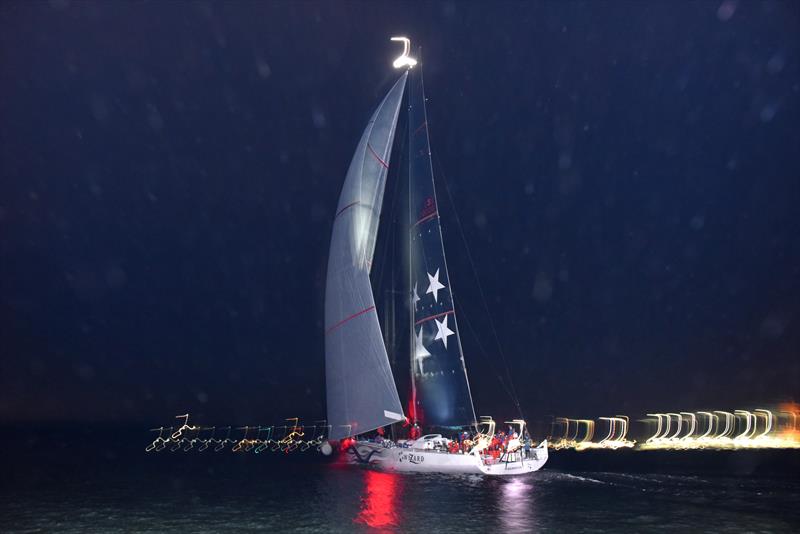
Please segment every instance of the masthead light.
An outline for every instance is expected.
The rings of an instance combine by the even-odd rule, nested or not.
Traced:
[[[417,64],[417,60],[409,56],[410,50],[410,39],[403,37],[393,37],[389,40],[393,41],[402,42],[404,46],[403,52],[401,56],[394,60],[393,65],[397,69],[406,67],[411,68]]]

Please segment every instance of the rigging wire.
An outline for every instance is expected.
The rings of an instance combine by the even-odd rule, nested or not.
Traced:
[[[493,372],[511,401],[517,404],[513,393],[506,384],[501,373],[498,370],[488,352],[480,341],[479,337],[470,320],[463,306],[459,302],[457,303],[455,295],[453,295],[454,306],[458,304],[459,310],[459,317],[465,319],[466,324],[477,344],[479,349],[491,366]]]
[[[494,337],[498,352],[500,355],[508,381],[512,402],[516,405],[520,418],[524,418],[518,396],[514,387],[513,382],[508,364],[500,342],[499,337],[490,312],[480,280],[478,276],[477,270],[468,245],[463,227],[455,205],[443,167],[437,155],[435,158],[442,181],[444,183],[447,194],[466,253],[469,261],[488,321]]]

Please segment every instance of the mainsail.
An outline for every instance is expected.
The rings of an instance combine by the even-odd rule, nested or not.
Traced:
[[[411,327],[413,336],[411,353],[412,383],[412,419],[428,426],[452,426],[473,425],[476,421],[457,324],[443,244],[433,176],[422,74],[418,68],[409,82],[409,179],[410,241]]]
[[[375,244],[391,150],[407,77],[407,71],[398,80],[374,113],[365,130],[351,162],[340,196],[334,221],[328,262],[325,301],[325,331],[327,415],[331,439],[338,439],[366,432],[405,419],[389,363],[377,315],[369,276]]]

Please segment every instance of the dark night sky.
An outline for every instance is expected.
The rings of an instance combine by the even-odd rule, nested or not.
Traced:
[[[730,409],[795,398],[800,390],[800,158],[800,9],[796,2],[551,2],[521,3],[81,2],[55,1],[0,3],[0,421],[121,421],[160,424],[187,410],[209,423],[268,423],[278,416],[324,417],[323,293],[327,248],[339,189],[363,125],[396,75],[389,64],[398,51],[388,36],[405,33],[423,47],[433,150],[447,177],[526,415],[592,416],[653,410]],[[445,238],[455,294],[492,358],[498,354],[449,203],[443,203]],[[513,416],[513,409],[473,337],[461,324],[477,412]]]

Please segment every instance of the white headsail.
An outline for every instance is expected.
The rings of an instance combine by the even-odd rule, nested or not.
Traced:
[[[331,439],[338,439],[366,432],[405,419],[389,363],[376,311],[369,275],[376,239],[389,161],[407,76],[407,71],[397,81],[374,113],[364,132],[351,162],[340,196],[334,221],[328,262],[325,303],[325,319],[327,415]]]

